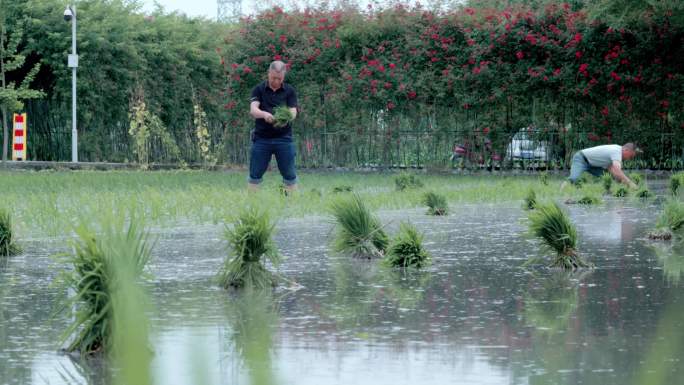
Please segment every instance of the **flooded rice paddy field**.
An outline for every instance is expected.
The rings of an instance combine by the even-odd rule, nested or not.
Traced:
[[[258,297],[226,292],[215,284],[214,277],[227,253],[222,226],[187,224],[155,231],[158,237],[150,270],[154,278],[147,284],[154,307],[150,310],[154,379],[159,384],[434,384],[679,384],[684,373],[684,292],[680,286],[684,255],[647,239],[663,200],[608,199],[600,206],[566,206],[578,228],[580,253],[597,266],[594,270],[570,274],[539,268],[521,268],[528,257],[545,255],[538,242],[527,235],[526,215],[519,202],[452,206],[449,217],[429,217],[420,209],[378,212],[391,235],[395,233],[401,220],[409,220],[425,233],[425,246],[433,256],[433,264],[423,272],[403,272],[382,267],[377,263],[329,253],[332,224],[326,216],[279,220],[275,242],[286,259],[277,272],[302,286],[297,290],[280,289]],[[68,294],[51,285],[62,267],[48,256],[68,249],[65,238],[22,238],[25,253],[0,265],[0,384],[107,384],[107,365],[97,360],[76,360],[58,352],[60,335],[69,320],[62,314],[55,316],[56,304]]]

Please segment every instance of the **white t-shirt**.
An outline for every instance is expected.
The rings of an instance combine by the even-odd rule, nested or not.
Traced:
[[[601,145],[599,146],[593,147],[582,150],[582,152],[591,166],[604,168],[608,168],[612,163],[614,161],[622,162],[622,146],[618,145]]]

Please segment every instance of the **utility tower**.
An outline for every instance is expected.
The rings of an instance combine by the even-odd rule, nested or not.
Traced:
[[[242,0],[217,0],[217,22],[237,22],[242,14]]]

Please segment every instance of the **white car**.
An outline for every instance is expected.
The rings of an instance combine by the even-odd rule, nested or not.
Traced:
[[[549,161],[549,154],[548,150],[549,146],[547,141],[534,139],[536,131],[532,129],[522,128],[514,135],[507,148],[506,155],[506,159],[516,161],[521,161],[525,160],[534,161]]]

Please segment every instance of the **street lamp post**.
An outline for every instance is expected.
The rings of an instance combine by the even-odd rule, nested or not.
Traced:
[[[77,18],[75,5],[73,6],[68,6],[64,13],[64,18],[66,22],[72,21],[72,54],[68,55],[68,65],[72,70],[72,162],[78,162],[78,156],[77,145],[78,141],[77,122],[77,79],[78,57],[76,49],[76,28]]]

